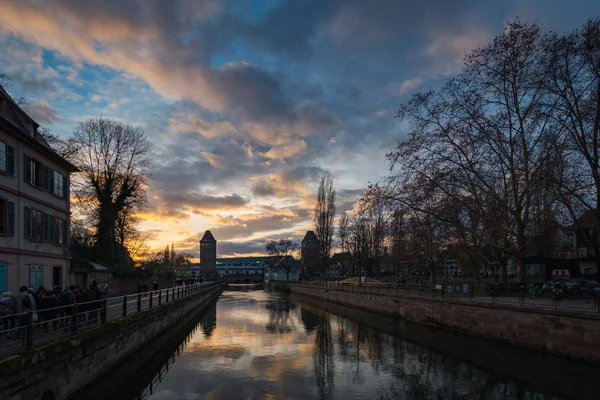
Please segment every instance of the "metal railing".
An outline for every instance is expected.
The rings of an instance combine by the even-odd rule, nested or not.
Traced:
[[[502,291],[496,290],[492,287],[474,286],[470,284],[439,284],[432,286],[427,285],[411,284],[370,283],[318,281],[310,281],[308,282],[288,282],[288,284],[310,287],[316,287],[363,293],[383,294],[392,296],[440,298],[471,302],[496,303],[540,308],[549,310],[558,309],[571,310],[588,313],[593,312],[600,313],[600,297],[588,295],[566,295],[554,296],[549,292],[540,292],[530,296],[525,288],[517,288],[513,291]]]
[[[221,280],[185,286],[176,286],[171,288],[103,299],[99,300],[77,303],[0,317],[0,359],[25,351],[29,350],[54,340],[78,334],[80,332],[114,320],[145,311],[164,304],[205,292],[221,284]]]

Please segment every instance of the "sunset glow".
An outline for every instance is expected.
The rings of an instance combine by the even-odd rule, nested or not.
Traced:
[[[383,179],[388,173],[385,153],[408,131],[406,125],[393,118],[400,104],[416,91],[435,87],[460,69],[464,53],[490,41],[508,20],[516,17],[539,23],[543,29],[562,31],[578,26],[589,16],[600,14],[598,1],[580,1],[576,8],[567,1],[538,1],[476,2],[426,2],[380,1],[218,0],[134,1],[0,0],[0,72],[12,78],[11,94],[28,100],[27,110],[37,122],[59,136],[68,136],[79,121],[103,115],[142,128],[153,144],[152,169],[147,191],[148,209],[138,215],[149,245],[158,249],[174,242],[175,249],[197,255],[200,235],[209,228],[219,242],[219,257],[264,254],[265,240],[293,237],[298,242],[312,225],[310,214],[319,180],[327,172],[332,174],[337,191],[337,212],[354,208],[366,185]]]

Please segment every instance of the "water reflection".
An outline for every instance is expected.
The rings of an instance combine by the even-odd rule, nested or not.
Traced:
[[[357,322],[327,312],[313,305],[292,302],[276,294],[260,292],[225,292],[219,300],[217,306],[210,309],[200,322],[199,327],[176,352],[180,358],[174,357],[156,372],[151,384],[135,397],[111,397],[127,399],[143,397],[154,400],[181,399],[438,399],[495,399],[544,400],[574,398],[587,398],[586,394],[565,392],[561,397],[552,392],[555,388],[548,386],[535,389],[512,379],[394,336],[388,335]]]
[[[293,320],[289,319],[290,310],[296,308],[296,306],[286,299],[274,299],[266,302],[265,308],[269,311],[269,320],[266,326],[267,330],[272,333],[278,333],[282,334],[291,332],[295,329]]]
[[[315,343],[313,354],[314,373],[315,373],[320,400],[331,399],[333,393],[335,372],[334,357],[334,350],[329,315],[324,315],[319,317],[319,321],[316,328]]]

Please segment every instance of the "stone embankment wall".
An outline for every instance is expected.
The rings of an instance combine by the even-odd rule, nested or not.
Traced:
[[[51,393],[54,399],[65,399],[127,358],[134,356],[137,350],[165,332],[172,331],[173,326],[179,325],[183,327],[196,317],[220,295],[226,284],[216,283],[198,294],[116,320],[68,338],[64,338],[22,354],[0,361],[0,399],[17,400],[40,400],[45,393]]]
[[[288,287],[292,294],[306,296],[351,307],[454,331],[474,335],[572,358],[600,363],[600,315],[592,313],[582,313],[489,303],[456,301],[442,299],[403,297],[369,293],[351,292],[333,288],[322,288],[291,284]]]

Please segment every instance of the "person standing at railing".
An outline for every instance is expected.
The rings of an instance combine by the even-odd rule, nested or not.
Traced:
[[[0,317],[3,323],[3,329],[6,330],[13,329],[15,325],[15,316],[13,315],[15,312],[15,305],[12,293],[8,292],[4,292],[1,296],[0,301]]]
[[[69,329],[68,327],[70,326],[72,331],[75,332],[75,326],[77,322],[77,317],[75,313],[75,309],[76,297],[74,292],[76,288],[73,284],[69,287],[63,292],[62,300],[64,307],[65,325],[65,329]]]
[[[102,295],[99,287],[96,281],[93,281],[88,292],[88,306],[90,311],[89,316],[88,324],[93,324],[97,322],[98,318],[98,311],[101,307],[101,303]]]
[[[157,281],[154,281],[153,288],[154,292],[155,291],[159,290],[159,286]]]
[[[22,286],[20,289],[20,293],[15,297],[15,308],[16,314],[20,314],[17,320],[17,327],[25,326],[27,323],[27,316],[22,314],[31,311],[35,311],[36,309],[35,299],[26,286]]]
[[[40,294],[39,305],[38,309],[41,311],[40,314],[41,319],[43,322],[44,332],[48,334],[48,322],[53,320],[53,326],[56,331],[57,322],[55,318],[56,314],[57,301],[55,296],[52,291],[44,291],[44,293]]]

